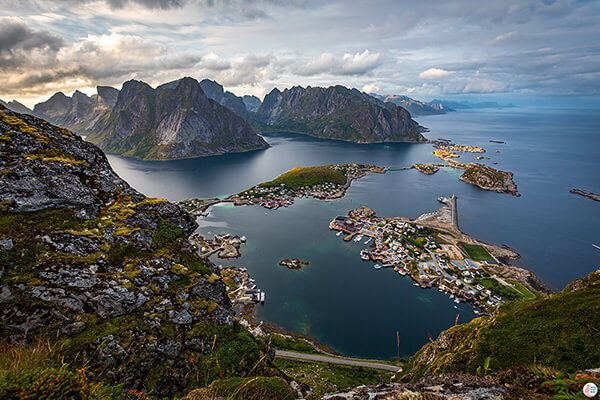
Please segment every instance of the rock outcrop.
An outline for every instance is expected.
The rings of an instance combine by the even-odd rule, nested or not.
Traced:
[[[189,78],[184,78],[178,81],[160,86],[154,89],[144,82],[132,80],[124,83],[110,116],[96,126],[87,139],[97,144],[106,151],[144,159],[165,159],[188,158],[262,149],[269,147],[262,137],[258,136],[246,122],[227,108],[208,98],[196,80]]]
[[[264,129],[294,132],[318,137],[366,143],[387,142],[425,142],[426,140],[421,133],[425,129],[414,121],[405,109],[389,103],[383,105],[377,104],[377,100],[355,89],[349,89],[342,86],[333,86],[328,88],[295,86],[282,92],[275,88],[265,98],[258,110],[256,118],[262,124]]]
[[[459,179],[463,181],[480,187],[481,189],[493,191],[500,193],[507,193],[517,197],[521,196],[520,195],[517,190],[517,186],[513,180],[513,173],[505,171],[497,170],[493,168],[479,164],[473,164],[468,167]]]
[[[174,395],[196,379],[196,385],[224,377],[264,373],[263,349],[245,329],[234,322],[229,299],[218,271],[191,252],[187,237],[198,227],[193,218],[181,208],[165,200],[148,198],[132,188],[115,174],[104,155],[98,148],[65,129],[54,126],[33,116],[15,113],[0,106],[0,334],[9,343],[45,337],[55,338],[64,358],[78,364],[85,358],[88,373],[97,379],[139,390],[153,390],[156,395]]]

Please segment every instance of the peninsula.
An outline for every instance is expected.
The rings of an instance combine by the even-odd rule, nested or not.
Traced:
[[[361,241],[364,237],[368,237],[364,244],[370,244],[369,248],[362,250],[360,255],[363,260],[375,262],[373,269],[392,268],[401,276],[408,276],[414,280],[416,286],[424,288],[437,287],[439,291],[447,293],[455,303],[466,302],[472,303],[478,308],[475,313],[491,313],[506,301],[511,300],[535,298],[548,292],[539,282],[532,272],[510,265],[510,260],[518,258],[518,254],[508,249],[481,242],[461,232],[458,228],[456,218],[456,198],[439,198],[445,205],[432,213],[424,214],[413,220],[400,217],[387,218],[377,217],[374,210],[364,207],[350,211],[347,216],[337,216],[329,224],[330,229],[344,232],[349,235],[344,240]]]
[[[215,198],[209,199],[192,199],[179,202],[186,210],[194,215],[203,215],[210,206],[220,203],[232,203],[239,206],[257,204],[268,209],[275,209],[292,205],[296,197],[311,197],[322,200],[330,200],[344,197],[353,180],[363,178],[368,172],[377,173],[385,173],[386,169],[380,166],[365,164],[334,164],[322,166],[294,168],[271,181],[262,183],[237,194],[232,195],[222,199]]]

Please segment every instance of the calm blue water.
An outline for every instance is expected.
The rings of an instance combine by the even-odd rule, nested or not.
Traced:
[[[444,169],[430,177],[413,170],[389,172],[385,175],[373,174],[354,182],[345,199],[330,202],[302,199],[290,208],[271,211],[256,207],[214,207],[209,217],[200,220],[202,233],[226,232],[246,235],[248,240],[235,264],[246,266],[267,294],[267,303],[258,309],[258,317],[289,330],[306,334],[343,353],[357,356],[390,358],[396,355],[396,330],[401,334],[400,355],[410,355],[426,342],[429,333],[433,336],[452,325],[458,312],[462,323],[473,317],[472,309],[461,304],[459,311],[447,298],[435,290],[422,290],[388,270],[377,271],[357,257],[362,245],[344,242],[326,228],[333,216],[363,205],[373,208],[381,215],[415,217],[438,207],[437,197],[454,193],[459,197],[459,224],[462,230],[484,241],[511,246],[523,256],[516,264],[532,270],[551,288],[560,289],[573,279],[583,276],[600,266],[600,251],[591,245],[600,243],[600,203],[567,193],[573,187],[600,193],[600,112],[557,109],[511,109],[466,111],[420,118],[419,122],[430,129],[429,138],[447,138],[457,143],[483,146],[498,168],[514,172],[521,198],[484,191],[459,181],[460,171]],[[272,178],[294,167],[353,162],[371,163],[396,168],[419,162],[436,161],[430,145],[398,144],[361,145],[316,139],[300,135],[279,134],[266,136],[272,147],[264,151],[180,161],[146,162],[110,155],[109,159],[114,169],[133,186],[146,194],[176,200],[232,194]],[[291,271],[277,265],[285,257],[307,259],[312,263],[301,271]],[[476,154],[462,156],[461,160],[470,161]],[[504,140],[505,144],[490,143],[489,139]]]

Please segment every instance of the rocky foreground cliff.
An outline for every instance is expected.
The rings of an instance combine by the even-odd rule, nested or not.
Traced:
[[[192,253],[187,238],[197,227],[196,222],[180,207],[161,199],[148,198],[132,188],[115,174],[101,150],[67,130],[28,115],[14,113],[0,106],[0,337],[9,343],[49,341],[61,358],[76,367],[85,367],[85,378],[169,396],[223,378],[272,373],[266,349],[232,318],[231,305],[219,273]],[[43,363],[38,367],[47,369],[26,373],[53,376],[60,373]],[[0,389],[6,394],[6,379],[0,378]]]
[[[406,110],[391,103],[380,104],[373,98],[355,89],[349,89],[342,86],[333,86],[328,88],[295,86],[282,92],[274,88],[266,97],[256,113],[257,129],[300,133],[323,138],[351,141],[361,143],[394,142],[425,142],[426,140],[421,133],[425,129],[414,121]]]

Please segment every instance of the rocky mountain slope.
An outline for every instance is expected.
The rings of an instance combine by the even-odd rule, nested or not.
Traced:
[[[243,99],[228,91],[225,91],[222,85],[212,80],[205,79],[200,82],[200,86],[207,96],[209,98],[215,101],[234,112],[235,114],[247,121],[249,116],[245,105]]]
[[[442,107],[435,107],[425,102],[419,101],[411,98],[407,96],[399,95],[382,95],[370,93],[369,95],[384,102],[388,102],[404,108],[409,111],[412,116],[422,115],[443,114],[447,111]]]
[[[90,378],[139,390],[153,391],[154,395],[167,396],[220,379],[236,376],[272,374],[265,346],[254,340],[247,330],[234,322],[224,284],[214,266],[201,260],[191,252],[188,237],[198,225],[183,209],[165,200],[148,198],[132,188],[115,174],[101,150],[69,131],[32,116],[15,113],[0,105],[0,337],[9,342],[48,340],[64,360]],[[41,370],[26,373],[54,374],[58,372]],[[7,390],[5,379],[0,381],[0,391]],[[14,385],[25,385],[22,379]]]
[[[258,111],[259,108],[262,103],[260,99],[258,97],[254,96],[244,95],[243,98],[242,97],[245,106],[248,111],[254,112]]]
[[[328,88],[295,86],[282,92],[274,88],[265,98],[257,112],[256,119],[261,129],[301,133],[318,137],[366,143],[385,142],[422,142],[427,141],[421,133],[425,129],[414,121],[406,110],[392,104],[380,105],[367,95],[355,89],[349,89],[342,86],[333,86]]]
[[[16,112],[21,113],[32,114],[32,110],[18,101],[14,100],[7,102],[0,100],[0,104],[4,106],[4,107]]]
[[[119,91],[115,88],[104,86],[97,86],[97,94],[90,96],[76,90],[71,98],[60,92],[55,93],[51,98],[44,102],[36,104],[32,114],[58,125],[66,127],[80,133],[85,133],[94,129],[94,127],[102,117],[110,111],[115,104]]]
[[[208,98],[197,81],[191,78],[184,78],[178,81],[160,86],[154,89],[144,82],[132,80],[124,83],[123,87],[111,112],[97,124],[87,138],[107,151],[144,159],[165,159],[186,158],[262,149],[269,147],[262,137],[258,136],[244,120],[217,102]]]

